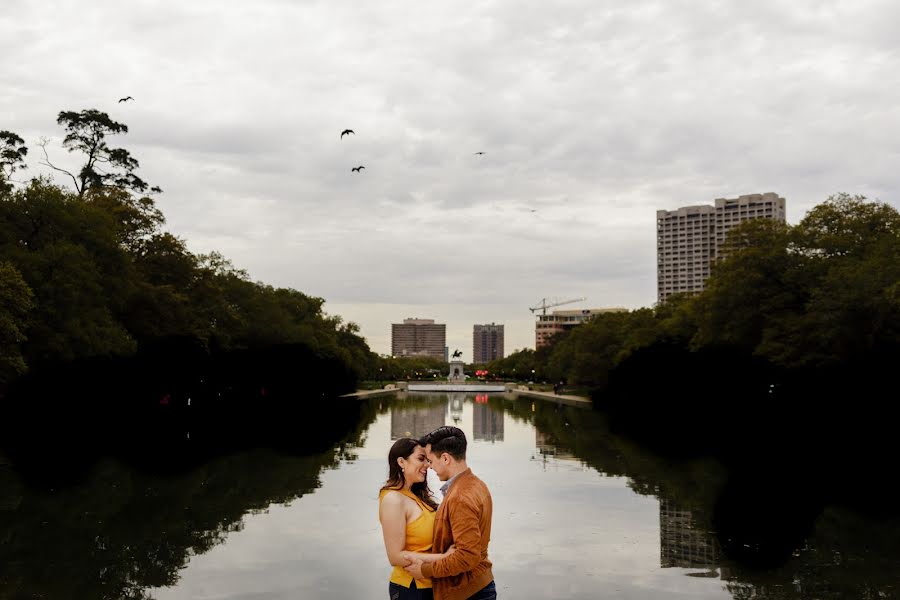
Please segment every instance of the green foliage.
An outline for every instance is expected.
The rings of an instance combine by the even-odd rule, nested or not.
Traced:
[[[27,339],[24,332],[27,326],[27,317],[33,306],[33,293],[14,266],[7,262],[0,262],[0,384],[4,383],[26,371],[26,363],[21,351],[21,344]]]
[[[540,379],[560,380],[597,391],[605,390],[610,372],[635,351],[661,342],[697,352],[725,347],[743,356],[759,358],[782,369],[822,369],[874,360],[900,349],[900,212],[885,203],[867,202],[863,197],[840,194],[813,208],[800,224],[792,226],[763,219],[748,221],[729,231],[724,259],[717,263],[703,293],[696,296],[677,295],[655,308],[597,315],[591,321],[553,338],[550,345],[537,352],[523,351],[491,364],[489,369],[504,376],[521,378],[533,368]]]
[[[698,348],[719,345],[733,345],[785,368],[824,368],[878,354],[879,349],[900,345],[900,315],[893,297],[900,278],[900,213],[884,203],[866,202],[863,197],[840,194],[815,207],[797,226],[791,227],[761,220],[748,222],[737,228],[731,240],[734,250],[715,270],[706,290],[697,298],[695,310],[699,325],[691,347]]]
[[[127,300],[131,287],[130,264],[116,240],[113,220],[104,212],[81,201],[75,196],[40,179],[34,179],[28,187],[9,193],[0,205],[0,258],[14,264],[34,294],[34,308],[24,348],[29,364],[36,360],[70,360],[77,357],[126,353],[134,350],[134,341],[115,316]]]
[[[374,370],[375,359],[355,324],[322,313],[323,299],[255,282],[218,252],[197,256],[188,251],[184,241],[161,229],[166,219],[151,198],[143,194],[149,185],[134,173],[139,165],[126,149],[109,147],[108,136],[128,133],[128,127],[96,109],[60,112],[56,121],[67,131],[62,146],[85,157],[80,170],[74,174],[50,164],[43,141],[45,165],[72,178],[74,193],[39,178],[17,191],[6,180],[23,165],[27,150],[20,136],[0,130],[0,281],[4,285],[0,299],[0,384],[38,364],[94,357],[130,355],[140,346],[165,338],[194,338],[218,350],[248,350],[299,344],[308,347],[317,357],[341,364],[348,377],[357,379]]]
[[[139,251],[141,243],[160,233],[162,225],[166,222],[163,214],[156,206],[152,198],[146,196],[136,197],[126,190],[115,187],[105,187],[89,190],[83,197],[86,203],[101,210],[110,216],[115,224],[117,241],[131,253]]]
[[[28,152],[28,148],[24,145],[24,140],[17,135],[9,131],[0,131],[0,191],[7,191],[11,189],[8,181],[17,168],[26,168],[24,162]]]
[[[704,293],[697,298],[693,307],[698,328],[691,341],[692,348],[697,349],[708,346],[735,346],[752,354],[765,337],[775,341],[777,334],[773,328],[793,313],[797,306],[802,306],[806,292],[802,279],[804,257],[790,248],[791,231],[787,225],[764,219],[759,219],[744,223],[730,232],[726,244],[728,258],[715,266]]]
[[[429,379],[445,379],[449,370],[448,363],[439,358],[425,357],[408,357],[396,358],[388,356],[374,356],[368,363],[367,379],[386,381]]]
[[[526,372],[530,377],[531,369],[535,366],[534,357],[534,350],[526,349],[517,350],[502,359],[497,359],[489,362],[484,368],[493,376],[505,379],[520,380],[524,377]]]
[[[4,372],[14,375],[43,362],[65,361],[88,357],[131,355],[140,344],[167,337],[194,337],[220,350],[263,348],[283,344],[301,344],[310,348],[318,358],[338,360],[351,378],[362,378],[375,360],[356,325],[323,313],[324,300],[290,289],[278,288],[250,281],[246,272],[236,268],[221,254],[193,255],[182,240],[160,229],[164,219],[152,200],[116,187],[95,188],[80,196],[38,178],[21,190],[5,190],[0,197],[0,259],[3,263],[4,303],[0,311]],[[34,294],[32,303],[27,303],[25,289]]]

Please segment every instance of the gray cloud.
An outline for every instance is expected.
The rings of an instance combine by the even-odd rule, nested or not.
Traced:
[[[467,6],[389,1],[362,5],[346,0],[294,2],[93,3],[89,7],[59,0],[40,3],[13,2],[0,21],[0,128],[14,130],[32,143],[41,135],[61,139],[56,112],[96,106],[129,125],[130,133],[119,142],[141,160],[141,176],[167,190],[158,200],[172,230],[197,251],[219,250],[257,279],[301,289],[363,315],[366,304],[440,306],[448,321],[493,313],[490,306],[526,306],[547,295],[589,296],[588,306],[645,306],[655,302],[654,210],[771,190],[787,197],[789,221],[797,222],[808,209],[838,190],[866,194],[897,205],[900,55],[893,24],[900,20],[900,7],[886,1],[718,2],[609,2],[523,3],[499,0]],[[117,104],[122,95],[134,95],[135,103]],[[346,126],[358,133],[340,140]]]

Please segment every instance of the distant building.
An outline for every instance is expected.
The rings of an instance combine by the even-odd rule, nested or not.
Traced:
[[[724,244],[728,230],[744,221],[760,218],[767,218],[786,223],[785,199],[773,193],[743,195],[733,199],[716,199],[713,205],[699,205],[682,207],[675,210],[657,210],[657,257],[658,301],[663,303],[668,296],[678,293],[697,294],[705,288],[705,281],[709,277],[712,264],[724,256]]]
[[[433,319],[425,319],[407,318],[400,324],[392,324],[392,355],[396,357],[432,357],[446,360],[446,324],[436,324]]]
[[[497,325],[493,323],[489,325],[473,325],[473,364],[483,364],[498,359],[504,358],[504,325]]]
[[[626,312],[627,308],[615,307],[613,308],[602,308],[554,311],[550,314],[538,314],[535,326],[536,348],[540,348],[550,343],[550,339],[557,333],[570,329],[588,320],[595,315],[613,312]]]

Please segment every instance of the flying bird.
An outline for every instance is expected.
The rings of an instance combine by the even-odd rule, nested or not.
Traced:
[[[350,134],[354,134],[355,136],[355,132],[351,129],[346,129],[342,131],[340,136],[341,138],[342,139],[344,135]]]
[[[130,100],[134,100],[133,97],[129,96],[125,97],[118,100],[118,103],[121,103]]]
[[[365,167],[361,165],[361,166],[356,167],[350,169],[352,170],[350,171],[359,172],[363,169],[365,169]]]
[[[474,155],[483,155],[486,153],[482,151],[477,151],[479,152],[475,152]]]

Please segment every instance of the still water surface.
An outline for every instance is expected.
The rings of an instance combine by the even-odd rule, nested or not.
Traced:
[[[874,523],[830,508],[819,520],[810,539],[782,568],[752,571],[725,559],[709,526],[709,507],[724,478],[720,467],[710,462],[670,463],[608,433],[602,417],[592,411],[525,399],[449,394],[370,401],[357,433],[334,449],[312,457],[257,450],[221,457],[179,476],[163,477],[146,474],[111,461],[99,465],[83,483],[62,491],[34,491],[0,466],[0,543],[0,597],[208,599],[386,598],[389,571],[377,518],[377,494],[386,474],[386,454],[394,438],[421,435],[443,424],[456,424],[469,436],[469,466],[490,487],[494,501],[493,537],[489,550],[500,598],[559,598],[893,598],[898,590],[897,524]]]

